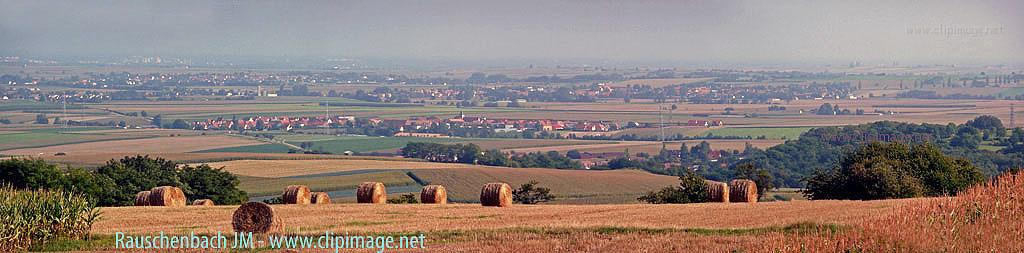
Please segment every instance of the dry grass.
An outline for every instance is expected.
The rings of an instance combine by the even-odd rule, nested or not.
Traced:
[[[514,186],[538,179],[543,187],[549,187],[558,198],[555,202],[566,203],[636,203],[636,197],[648,191],[679,183],[678,179],[672,176],[658,175],[634,170],[594,171],[496,167],[456,164],[403,161],[343,159],[339,160],[241,160],[209,164],[215,167],[223,166],[227,171],[248,177],[260,177],[260,180],[243,180],[242,187],[252,194],[266,191],[256,189],[271,185],[301,183],[295,179],[282,179],[288,177],[308,175],[367,170],[384,170],[379,172],[331,176],[331,182],[322,182],[337,186],[340,182],[356,180],[383,181],[385,174],[379,173],[403,173],[410,171],[426,183],[444,185],[450,200],[457,202],[475,202],[479,200],[480,187],[489,182],[506,182]],[[315,190],[324,190],[327,185],[311,182],[303,178],[304,182]]]
[[[878,219],[866,221],[859,224],[858,228],[844,233],[823,232],[797,237],[774,236],[766,249],[772,251],[801,252],[835,251],[876,252],[888,251],[903,252],[1024,252],[1024,244],[1020,239],[1024,234],[1024,173],[1003,174],[997,180],[971,188],[953,197],[910,200],[903,206]]]
[[[891,212],[897,204],[911,202],[915,200],[885,200],[881,201],[811,201],[755,203],[747,205],[716,203],[669,205],[632,204],[628,205],[515,205],[505,208],[486,207],[476,204],[422,205],[369,205],[347,204],[321,205],[278,205],[273,207],[288,226],[287,231],[316,234],[324,230],[345,231],[350,233],[424,231],[429,235],[433,232],[452,230],[534,228],[586,228],[606,226],[648,228],[703,228],[714,229],[782,226],[803,222],[851,224],[876,218],[879,213]],[[93,233],[108,234],[120,231],[135,233],[165,231],[171,232],[196,230],[196,234],[231,230],[231,213],[239,206],[216,206],[202,209],[169,209],[154,207],[123,207],[101,208],[107,218],[96,223]],[[357,226],[346,225],[359,221],[378,221],[372,224]]]

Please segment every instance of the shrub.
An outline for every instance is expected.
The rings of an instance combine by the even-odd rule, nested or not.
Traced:
[[[649,192],[645,195],[638,198],[639,201],[655,204],[682,203],[698,203],[708,201],[707,190],[707,186],[703,177],[691,171],[687,171],[685,174],[680,176],[680,185],[676,187],[667,187],[655,192]]]
[[[556,198],[550,193],[550,188],[540,187],[535,187],[539,182],[532,179],[529,183],[523,184],[517,189],[513,190],[513,199],[516,203],[527,204],[536,204],[544,202],[548,202]]]
[[[51,240],[64,238],[79,239],[88,235],[94,221],[98,219],[100,215],[99,211],[85,198],[80,195],[58,190],[54,191],[43,190],[27,191],[19,191],[10,186],[0,187],[0,218],[0,242],[0,252],[12,252],[24,250],[33,245],[41,244]]]
[[[387,200],[387,203],[392,204],[412,204],[419,203],[419,202],[416,198],[415,194],[411,193],[404,193],[406,194],[402,194],[395,198],[391,198]]]

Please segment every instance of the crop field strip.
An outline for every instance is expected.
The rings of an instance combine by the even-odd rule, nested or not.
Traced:
[[[746,203],[712,203],[677,205],[518,205],[507,208],[483,207],[477,204],[450,204],[446,205],[406,204],[368,205],[364,204],[294,205],[274,206],[288,226],[300,230],[293,233],[316,234],[326,229],[354,233],[404,233],[423,231],[429,236],[456,231],[469,231],[482,228],[498,229],[534,228],[539,229],[615,227],[657,229],[735,229],[783,226],[805,222],[825,224],[849,224],[875,218],[879,212],[885,212],[911,200],[884,200],[880,201],[813,201]],[[193,230],[197,233],[214,233],[218,231],[230,231],[230,216],[236,205],[208,207],[162,208],[158,207],[123,207],[101,208],[108,218],[96,223],[93,232],[99,234],[107,234],[115,232],[140,233],[163,231]],[[118,224],[135,224],[130,229]]]
[[[412,176],[421,180],[423,184],[442,184],[448,188],[450,199],[457,202],[476,202],[482,184],[496,181],[505,182],[517,186],[532,180],[538,180],[542,186],[551,188],[554,195],[565,198],[557,201],[584,203],[636,203],[636,197],[648,191],[679,183],[676,177],[652,174],[635,170],[598,171],[492,167],[463,164],[432,163],[412,161],[358,160],[241,160],[211,163],[212,167],[223,167],[228,171],[244,177],[243,188],[248,191],[258,189],[263,193],[275,193],[281,190],[275,187],[261,188],[250,179],[257,178],[280,184],[276,181],[310,181],[316,183],[317,187],[326,187],[345,188],[351,184],[336,183],[356,177],[367,179],[366,181],[379,181]],[[329,177],[333,180],[314,180],[314,175]],[[397,186],[408,185],[408,181],[402,180],[396,182]],[[373,172],[371,173],[353,173],[352,171]],[[379,176],[384,179],[376,180],[373,176]],[[394,174],[379,174],[384,172],[394,172]],[[270,171],[264,168],[277,168]],[[311,183],[310,188],[317,188]]]

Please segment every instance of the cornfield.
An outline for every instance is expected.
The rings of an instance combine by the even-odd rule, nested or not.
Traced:
[[[9,186],[5,186],[0,189],[0,233],[0,252],[11,252],[24,250],[33,245],[44,243],[49,240],[60,238],[70,238],[77,239],[88,235],[93,224],[100,216],[99,211],[82,196],[66,192],[41,190],[31,191],[16,190]]]

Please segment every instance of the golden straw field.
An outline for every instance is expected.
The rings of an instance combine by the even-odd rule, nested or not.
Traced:
[[[581,247],[598,247],[604,251],[630,250],[638,245],[630,241],[640,239],[674,246],[678,249],[701,250],[700,243],[695,245],[682,242],[755,242],[761,240],[753,235],[811,224],[845,226],[872,219],[912,200],[885,200],[881,201],[805,201],[731,204],[713,203],[674,205],[515,205],[506,208],[484,207],[477,204],[453,204],[443,205],[421,204],[385,204],[274,205],[275,210],[283,219],[287,234],[319,234],[327,230],[341,233],[364,234],[380,234],[425,233],[431,249],[457,249],[469,251],[489,251],[537,250],[543,247],[574,249]],[[118,207],[101,209],[107,218],[97,223],[92,230],[95,234],[165,232],[174,233],[231,231],[231,214],[238,206],[188,207],[179,208],[143,207]],[[650,244],[651,249],[669,250],[673,248]],[[734,243],[723,248],[733,248],[750,244]],[[510,239],[531,239],[529,241],[506,241]],[[133,224],[129,228],[121,224]]]

